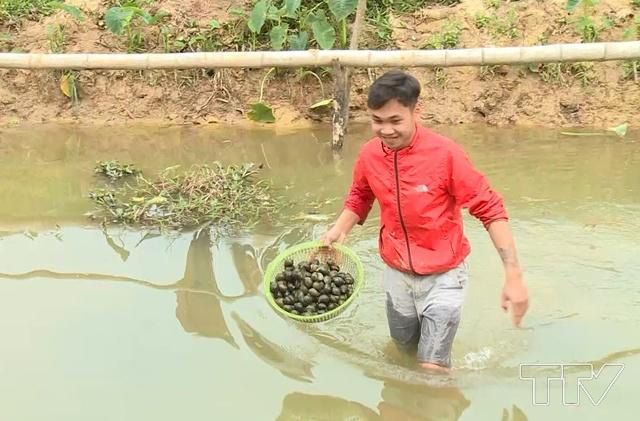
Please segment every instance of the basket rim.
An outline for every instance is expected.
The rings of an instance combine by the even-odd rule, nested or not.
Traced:
[[[326,321],[333,318],[343,312],[354,300],[362,288],[364,283],[364,269],[361,261],[355,252],[345,245],[337,243],[332,244],[331,247],[345,254],[351,258],[355,264],[356,268],[356,274],[353,274],[355,284],[353,293],[345,302],[334,309],[319,315],[311,316],[296,315],[288,312],[278,306],[270,291],[270,280],[275,276],[276,267],[288,257],[293,254],[298,252],[315,248],[324,247],[324,244],[320,241],[308,241],[288,248],[282,252],[274,259],[269,263],[263,277],[263,289],[268,302],[279,314],[291,319],[302,322],[310,323]]]

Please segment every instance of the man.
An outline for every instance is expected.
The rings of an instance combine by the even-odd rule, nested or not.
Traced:
[[[383,276],[390,336],[402,347],[417,346],[418,363],[428,371],[447,372],[451,365],[450,358],[452,344],[459,322],[468,275],[467,257],[471,247],[463,232],[461,208],[468,208],[470,213],[481,221],[488,232],[504,264],[505,282],[501,296],[501,305],[505,312],[510,305],[514,325],[518,326],[528,307],[528,292],[524,284],[506,211],[501,198],[490,186],[486,178],[474,168],[462,148],[454,142],[419,125],[419,109],[417,103],[421,88],[419,82],[412,76],[400,71],[391,71],[378,78],[371,87],[368,97],[368,106],[375,137],[362,146],[353,171],[353,182],[342,212],[333,226],[321,237],[326,245],[343,241],[355,224],[363,224],[375,200],[379,202],[381,213],[379,244],[380,254],[386,265]]]

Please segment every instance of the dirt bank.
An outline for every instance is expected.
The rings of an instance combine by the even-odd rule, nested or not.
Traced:
[[[214,124],[220,122],[247,123],[248,103],[258,100],[261,80],[267,71],[260,69],[205,71],[78,71],[76,76],[80,99],[75,105],[60,91],[60,73],[48,71],[4,70],[0,71],[0,125],[59,121],[107,124],[138,122],[166,124]],[[576,65],[498,66],[479,68],[411,69],[423,84],[423,116],[426,123],[451,124],[484,122],[493,125],[585,126],[607,126],[626,121],[637,124],[640,105],[640,84],[630,72],[630,64],[613,62]],[[454,41],[457,48],[492,45],[526,45],[563,42],[580,42],[582,38],[571,15],[564,10],[565,1],[492,1],[468,0],[452,7],[428,7],[407,15],[393,15],[388,19],[390,43],[395,48],[421,48]],[[124,39],[104,30],[103,16],[108,4],[99,0],[67,0],[83,9],[86,17],[81,23],[62,11],[36,19],[0,22],[0,49],[4,51],[49,52],[54,46],[50,29],[64,25],[62,47],[65,52],[125,52]],[[167,39],[165,31],[171,31],[171,39],[191,40],[190,35],[205,33],[213,18],[228,32],[216,39],[220,49],[234,49],[233,37],[244,28],[230,7],[251,8],[243,1],[159,0],[152,7],[169,13],[163,24],[143,27],[144,51],[162,51]],[[274,107],[278,126],[302,126],[330,119],[327,111],[311,111],[309,105],[331,95],[331,73],[321,69],[316,71],[322,82],[312,75],[298,70],[280,70],[267,82],[263,99]],[[623,40],[640,11],[627,0],[602,0],[590,14],[599,41]],[[358,69],[354,77],[351,110],[353,120],[364,119],[367,87],[373,77],[382,73],[382,69]],[[370,37],[377,29],[371,25],[365,35]],[[370,39],[364,39],[365,46],[373,43]]]

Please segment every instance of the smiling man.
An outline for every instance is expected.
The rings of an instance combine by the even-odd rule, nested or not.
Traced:
[[[421,90],[419,82],[412,76],[400,71],[390,71],[375,81],[369,90],[368,105],[374,137],[362,146],[354,168],[352,185],[341,214],[334,225],[322,237],[324,243],[342,242],[355,225],[364,223],[375,199],[379,202],[381,213],[379,244],[380,255],[386,265],[383,276],[388,324],[391,336],[399,346],[409,349],[417,345],[417,360],[423,368],[437,372],[447,372],[451,365],[451,349],[460,319],[468,277],[467,257],[470,252],[469,240],[463,234],[462,208],[468,208],[470,214],[480,220],[488,232],[503,262],[506,277],[499,304],[506,311],[510,307],[514,324],[518,327],[528,307],[528,295],[516,254],[515,245],[502,199],[491,187],[483,174],[476,170],[461,147],[454,142],[420,125],[418,99]]]

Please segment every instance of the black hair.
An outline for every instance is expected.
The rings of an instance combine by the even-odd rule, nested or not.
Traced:
[[[399,70],[392,70],[384,74],[375,81],[369,89],[367,105],[371,109],[376,110],[381,108],[389,101],[395,99],[403,105],[407,107],[412,108],[416,105],[421,91],[421,87],[419,81],[411,75]]]

